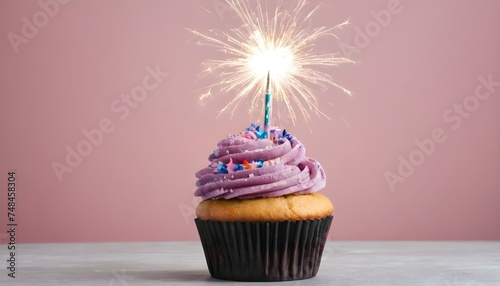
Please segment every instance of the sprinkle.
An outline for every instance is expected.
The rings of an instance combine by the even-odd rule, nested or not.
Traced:
[[[227,165],[228,174],[229,173],[231,173],[237,170],[235,170],[235,165],[232,160],[232,158],[230,158],[230,162]]]
[[[250,175],[249,173],[249,178],[255,177],[254,176],[254,174],[252,172]]]
[[[230,175],[232,176],[229,178],[234,179],[234,175]]]
[[[222,162],[218,162],[217,167],[217,171],[220,173],[228,173],[228,171],[226,167]]]
[[[267,133],[263,130],[261,131],[254,132],[258,139],[267,139]]]
[[[293,137],[292,135],[286,132],[286,129],[283,129],[282,136],[282,137],[288,139],[286,140],[291,141]]]
[[[247,160],[243,160],[243,165],[245,169],[252,169],[253,167]]]
[[[250,132],[259,131],[260,128],[261,127],[253,123],[251,123],[250,127],[246,128],[247,131],[252,131]]]
[[[263,161],[261,160],[257,161],[252,161],[251,165],[255,168],[259,168],[263,166]]]

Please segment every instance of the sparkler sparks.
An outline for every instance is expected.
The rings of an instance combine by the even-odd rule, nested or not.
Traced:
[[[316,6],[311,11],[306,10],[307,0],[297,0],[292,9],[281,9],[279,5],[271,15],[258,0],[256,10],[251,10],[247,0],[226,0],[227,4],[231,7],[241,21],[242,25],[227,32],[214,30],[206,34],[191,30],[196,35],[202,38],[197,44],[211,47],[226,54],[228,58],[221,60],[209,59],[204,64],[204,72],[220,75],[220,81],[208,86],[208,91],[199,98],[203,101],[217,95],[218,91],[233,95],[232,99],[219,113],[230,111],[232,115],[245,98],[249,98],[251,104],[248,112],[252,115],[257,112],[262,116],[262,97],[265,92],[266,77],[270,71],[273,83],[271,92],[279,105],[283,104],[289,113],[293,123],[297,120],[296,107],[306,121],[310,118],[310,112],[327,116],[319,110],[318,100],[313,91],[314,86],[325,88],[330,85],[336,87],[350,95],[350,91],[338,84],[326,73],[316,70],[320,67],[336,66],[340,64],[354,62],[346,58],[340,57],[335,53],[315,54],[315,43],[319,39],[326,36],[332,36],[337,39],[333,31],[347,25],[347,21],[333,27],[326,27],[310,28],[310,19],[321,6]]]

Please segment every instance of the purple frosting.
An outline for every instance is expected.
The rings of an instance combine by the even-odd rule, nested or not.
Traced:
[[[196,173],[197,180],[196,184],[198,188],[194,194],[204,200],[216,198],[221,199],[228,199],[237,198],[242,199],[262,197],[274,197],[292,194],[303,194],[315,192],[325,187],[326,177],[323,169],[318,161],[305,156],[305,148],[299,141],[284,130],[280,135],[279,129],[270,130],[271,138],[257,126],[253,124],[238,135],[232,135],[219,142],[216,148],[209,157],[210,165]]]

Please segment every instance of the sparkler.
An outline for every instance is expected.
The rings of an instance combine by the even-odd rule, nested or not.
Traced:
[[[285,105],[294,125],[297,118],[295,107],[299,110],[306,121],[310,118],[310,111],[327,116],[319,110],[317,97],[313,94],[313,87],[317,86],[325,88],[330,85],[336,87],[350,95],[350,91],[338,84],[326,73],[317,70],[318,67],[328,67],[346,63],[354,63],[350,59],[339,57],[337,53],[315,54],[315,42],[322,37],[331,36],[338,39],[333,31],[347,25],[347,21],[333,27],[320,27],[312,29],[310,25],[311,16],[321,7],[317,6],[306,12],[307,0],[298,0],[295,6],[288,10],[282,9],[278,6],[271,15],[264,9],[262,4],[257,0],[257,6],[255,10],[251,10],[247,0],[226,0],[227,4],[235,12],[242,24],[239,28],[230,29],[228,32],[213,30],[206,34],[191,30],[196,35],[202,38],[197,44],[211,47],[230,56],[223,60],[209,59],[204,63],[205,67],[204,72],[212,73],[220,75],[220,81],[208,86],[208,92],[199,97],[202,101],[211,98],[221,92],[234,95],[227,105],[219,111],[219,115],[230,109],[232,115],[244,99],[250,98],[250,115],[258,110],[263,111],[259,107],[262,94],[266,91],[265,110],[265,123],[269,124],[270,111],[267,107],[271,99],[270,90],[264,90],[262,83],[271,72],[273,79],[273,88],[272,92],[277,103]]]

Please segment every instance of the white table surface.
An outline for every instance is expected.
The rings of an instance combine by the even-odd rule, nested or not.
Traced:
[[[211,278],[206,265],[200,242],[164,242],[160,243],[89,243],[67,244],[18,244],[17,256],[18,262],[15,280],[7,276],[6,264],[7,254],[6,245],[0,245],[0,256],[2,263],[0,274],[0,285],[102,285],[106,286],[151,285],[216,285],[222,283],[226,285],[240,285],[249,283],[224,281]],[[452,286],[467,285],[500,285],[500,242],[380,242],[368,241],[358,242],[328,241],[318,275],[314,278],[300,281],[280,282],[274,285],[448,285]],[[250,283],[255,286],[265,283]]]

